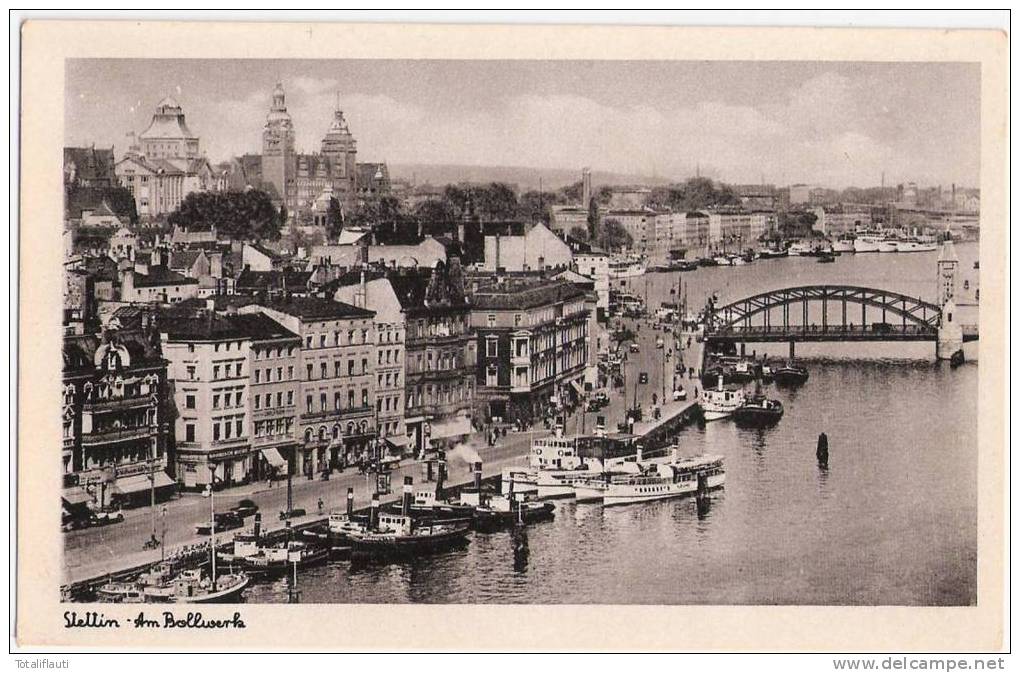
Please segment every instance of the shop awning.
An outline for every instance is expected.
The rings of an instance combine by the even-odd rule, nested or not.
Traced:
[[[465,417],[457,417],[457,418],[442,422],[436,423],[432,423],[430,439],[443,439],[470,435],[472,431],[471,425],[469,419]]]
[[[394,435],[394,436],[385,437],[385,441],[395,448],[402,448],[408,444],[408,437],[405,435]]]
[[[261,454],[271,466],[277,469],[281,469],[285,474],[288,468],[288,464],[276,448],[269,448],[265,449],[261,449]]]
[[[144,473],[116,479],[112,487],[112,492],[124,495],[146,491],[152,487],[152,481],[150,481],[150,475]],[[154,472],[154,485],[156,489],[174,486],[175,482],[163,471]]]
[[[72,506],[79,506],[87,504],[92,500],[91,496],[83,489],[80,487],[73,487],[62,490],[62,500]]]
[[[571,384],[579,396],[583,395],[584,391],[582,387],[577,380],[571,380]]]

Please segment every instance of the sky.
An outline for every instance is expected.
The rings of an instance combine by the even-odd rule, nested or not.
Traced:
[[[980,156],[980,65],[961,63],[606,61],[240,60],[87,59],[66,62],[65,145],[115,146],[118,156],[125,149],[127,131],[143,132],[159,99],[171,94],[182,104],[188,125],[213,163],[260,149],[262,128],[276,81],[283,83],[300,151],[315,152],[331,120],[337,96],[358,144],[358,160],[408,164],[454,164],[596,170],[675,179],[701,174],[732,183],[815,184],[837,188],[880,185],[884,170],[886,185],[912,181],[922,185],[978,185]]]

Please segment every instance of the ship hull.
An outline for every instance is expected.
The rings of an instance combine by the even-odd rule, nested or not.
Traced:
[[[682,482],[666,483],[655,485],[629,485],[611,486],[603,496],[603,504],[607,506],[630,504],[682,497],[695,494],[698,488],[697,479],[691,479]],[[707,486],[710,490],[723,486],[725,479],[725,473],[712,475],[707,478]]]

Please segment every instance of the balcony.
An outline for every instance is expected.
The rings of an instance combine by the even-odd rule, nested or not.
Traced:
[[[121,428],[96,431],[82,435],[82,446],[93,446],[102,444],[127,441],[150,438],[157,432],[157,428],[149,426],[142,426],[133,428]]]
[[[98,412],[118,410],[150,406],[152,403],[150,393],[146,393],[137,395],[88,401],[83,404],[83,411],[90,412]]]
[[[354,407],[344,407],[339,409],[333,408],[308,412],[302,412],[299,416],[304,420],[316,420],[334,418],[344,418],[354,416],[360,416],[372,413],[373,409],[372,405],[363,405]]]

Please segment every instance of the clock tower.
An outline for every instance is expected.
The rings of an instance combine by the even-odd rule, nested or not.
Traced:
[[[272,95],[272,104],[265,123],[262,136],[262,179],[275,187],[279,201],[289,206],[293,203],[295,164],[296,164],[294,148],[295,137],[292,119],[287,111],[284,91],[281,83],[277,83]]]

